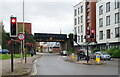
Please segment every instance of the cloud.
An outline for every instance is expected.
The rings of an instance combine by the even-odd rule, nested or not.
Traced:
[[[27,2],[27,0],[25,0],[25,22],[29,22],[32,23],[32,31],[33,33],[37,32],[42,33],[60,33],[60,28],[62,31],[62,33],[68,33],[72,32],[73,28],[74,19],[73,18],[73,7],[75,4],[74,2],[70,1],[69,2],[63,1],[59,2],[55,1],[52,2],[52,1],[45,2],[46,0],[42,2],[35,2],[37,1],[33,2]],[[17,18],[19,23],[20,22],[23,20],[23,11],[22,0],[21,2],[18,0],[18,2],[5,2],[8,0],[5,0],[2,4],[2,15],[3,19],[2,19],[4,23],[5,27],[5,29],[8,33],[10,29],[9,28],[10,25],[9,20],[11,19],[9,19],[11,14],[15,15]]]

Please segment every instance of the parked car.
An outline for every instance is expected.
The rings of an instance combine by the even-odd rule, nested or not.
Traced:
[[[69,53],[65,50],[64,50],[60,52],[61,56],[67,56],[68,54]]]
[[[10,53],[9,50],[5,49],[0,49],[0,54],[9,54]]]
[[[78,50],[77,54],[80,55],[80,58],[84,58],[86,61],[87,57],[87,50],[85,49],[82,49]],[[90,58],[94,58],[94,54],[89,50],[88,49],[89,57]]]
[[[100,59],[105,60],[110,60],[111,58],[111,57],[108,53],[100,51],[96,51],[98,52],[95,52],[94,57],[95,55],[95,58],[98,53],[100,55]]]

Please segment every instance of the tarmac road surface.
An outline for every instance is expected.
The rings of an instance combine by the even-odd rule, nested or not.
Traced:
[[[108,64],[104,65],[87,65],[74,63],[70,62],[66,62],[64,59],[66,58],[59,55],[57,55],[53,53],[45,53],[43,54],[41,53],[43,56],[35,61],[36,68],[35,71],[36,69],[35,74],[38,75],[118,75],[118,61],[104,61]]]

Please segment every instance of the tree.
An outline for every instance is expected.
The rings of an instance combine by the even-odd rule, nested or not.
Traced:
[[[10,38],[9,34],[4,31],[2,33],[2,49],[8,49],[8,41]]]

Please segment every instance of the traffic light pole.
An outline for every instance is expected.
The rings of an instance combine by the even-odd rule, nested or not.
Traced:
[[[21,64],[23,59],[22,47],[22,40],[21,42]]]
[[[89,58],[90,60],[89,54],[89,50],[88,52],[89,47],[88,49],[89,45],[90,41],[91,43],[91,39],[88,40],[90,40],[87,45],[87,63],[89,63]]]
[[[88,50],[89,44],[88,42],[87,49],[87,64],[89,61],[89,51]]]
[[[12,44],[11,57],[11,72],[15,71],[14,70],[13,63],[14,65],[13,61],[13,57],[14,45],[14,39],[10,39],[12,40]]]

